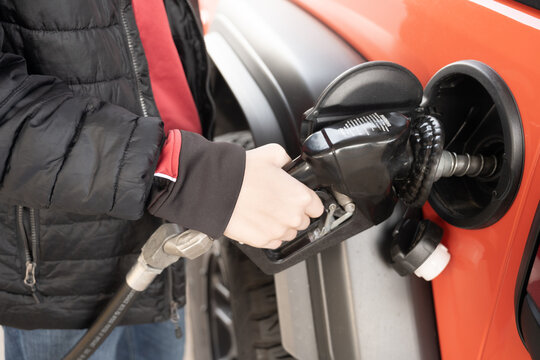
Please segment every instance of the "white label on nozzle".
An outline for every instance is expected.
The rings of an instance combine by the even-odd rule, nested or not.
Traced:
[[[380,115],[375,113],[347,120],[344,125],[339,130],[343,135],[349,137],[354,136],[369,135],[373,132],[389,132],[392,125],[384,115]]]

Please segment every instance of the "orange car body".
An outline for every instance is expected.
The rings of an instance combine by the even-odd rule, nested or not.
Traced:
[[[478,60],[492,67],[507,84],[517,103],[523,124],[525,152],[524,170],[518,194],[508,212],[495,224],[479,230],[467,230],[451,226],[440,219],[428,204],[424,207],[425,216],[441,225],[445,232],[444,242],[452,253],[452,260],[443,274],[433,281],[433,291],[442,359],[526,359],[530,358],[519,336],[516,324],[514,297],[517,276],[525,245],[540,198],[540,104],[537,90],[540,86],[540,11],[514,1],[476,0],[429,1],[405,0],[360,1],[356,0],[292,0],[336,32],[368,60],[385,60],[399,63],[412,71],[425,84],[442,67],[458,60],[471,59]],[[217,0],[201,1],[205,25],[210,22]]]

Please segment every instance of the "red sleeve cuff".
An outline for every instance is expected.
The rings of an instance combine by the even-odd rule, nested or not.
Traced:
[[[222,235],[229,221],[235,206],[242,185],[245,167],[245,150],[239,145],[227,143],[213,143],[194,133],[181,131],[182,146],[180,157],[177,181],[175,182],[156,176],[149,201],[148,209],[151,214],[182,226],[203,232],[214,238]],[[171,164],[168,160],[163,160],[163,164]],[[165,159],[168,152],[164,151],[163,155]]]
[[[180,130],[175,129],[168,132],[167,139],[162,149],[154,175],[154,176],[166,179],[175,183],[178,178],[180,151],[181,150],[182,138]]]

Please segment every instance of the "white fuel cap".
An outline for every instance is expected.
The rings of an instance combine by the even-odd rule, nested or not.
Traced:
[[[414,271],[414,274],[421,278],[423,278],[428,281],[432,280],[436,277],[445,269],[448,264],[450,260],[450,254],[447,248],[442,244],[438,244],[432,254],[425,260],[423,264]]]
[[[426,219],[423,220],[417,217],[405,217],[396,227],[393,233],[393,240],[391,248],[391,255],[394,269],[401,275],[405,276],[413,273],[419,277],[424,279],[430,281],[439,275],[446,267],[450,260],[450,254],[445,246],[441,244],[443,234],[443,230],[436,224]]]

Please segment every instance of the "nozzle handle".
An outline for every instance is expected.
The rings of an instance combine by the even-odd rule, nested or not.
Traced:
[[[316,177],[311,166],[301,155],[297,157],[283,167],[282,169],[301,182],[307,186],[312,189],[316,189],[319,185]]]

